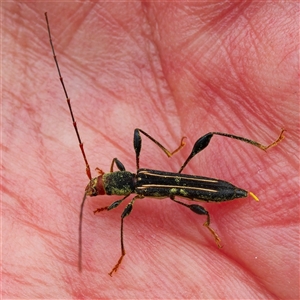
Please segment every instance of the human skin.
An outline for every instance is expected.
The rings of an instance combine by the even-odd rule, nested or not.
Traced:
[[[2,298],[114,298],[155,298],[299,299],[299,211],[298,178],[299,162],[298,43],[298,4],[268,3],[176,4],[138,3],[77,4],[3,3],[3,80],[2,151],[3,155],[2,194]],[[210,146],[190,162],[184,172],[223,179],[256,194],[261,200],[257,203],[250,197],[220,204],[203,204],[211,215],[211,225],[222,239],[223,249],[218,249],[210,233],[202,225],[206,219],[168,200],[146,199],[136,201],[131,215],[125,219],[124,232],[126,254],[118,271],[111,277],[107,274],[117,262],[120,252],[120,216],[125,205],[93,216],[93,210],[107,205],[120,198],[106,196],[88,198],[84,209],[83,230],[83,272],[78,273],[78,223],[79,209],[87,179],[83,162],[50,49],[44,16],[47,10],[58,58],[93,175],[97,166],[107,172],[114,157],[118,157],[129,171],[135,172],[135,158],[132,143],[133,129],[140,127],[172,151],[177,147],[182,136],[187,136],[187,146],[169,159],[150,141],[144,137],[140,166],[177,172],[198,137],[210,131],[220,131],[244,136],[266,144],[275,140],[283,127],[287,130],[281,143],[265,152],[244,143],[220,137],[213,137]]]

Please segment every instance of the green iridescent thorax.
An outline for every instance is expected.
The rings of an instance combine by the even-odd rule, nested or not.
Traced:
[[[127,171],[117,171],[115,172],[105,173],[102,177],[102,182],[104,190],[107,195],[126,195],[130,194],[134,192],[135,180],[136,175],[132,173]]]

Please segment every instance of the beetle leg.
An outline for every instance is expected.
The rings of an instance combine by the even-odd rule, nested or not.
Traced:
[[[126,253],[125,251],[123,239],[123,224],[124,218],[130,214],[132,210],[133,206],[133,202],[134,203],[136,199],[140,199],[144,197],[140,195],[136,195],[131,201],[125,208],[121,216],[121,255],[117,263],[108,275],[112,276],[113,272],[116,272],[122,261]]]
[[[276,145],[284,138],[283,132],[286,130],[282,129],[279,136],[275,141],[270,144],[266,146],[260,143],[253,140],[249,139],[243,137],[225,133],[219,132],[210,132],[201,137],[196,141],[190,154],[177,173],[181,173],[182,171],[192,158],[207,147],[209,145],[211,138],[215,135],[223,136],[229,138],[238,140],[252,145],[261,149],[265,151],[266,150]]]
[[[170,157],[177,152],[182,148],[186,145],[185,144],[184,139],[187,137],[182,137],[180,144],[177,148],[173,151],[172,152],[167,149],[161,144],[147,133],[140,129],[136,128],[134,131],[134,140],[133,138],[134,147],[136,155],[136,165],[138,170],[139,168],[139,159],[142,143],[142,141],[140,133],[141,133],[151,140],[153,142],[169,157]]]
[[[207,216],[207,220],[206,221],[203,225],[204,226],[207,228],[214,237],[216,243],[218,247],[218,248],[222,248],[221,241],[221,240],[215,231],[209,226],[210,224],[210,216],[208,211],[203,207],[199,205],[195,204],[190,204],[190,205],[177,200],[176,201],[174,196],[171,196],[170,199],[175,202],[189,208],[189,209],[198,214]]]
[[[108,211],[113,209],[119,206],[130,194],[129,194],[125,196],[121,199],[114,202],[108,206],[100,208],[99,208],[93,211],[94,213],[95,214],[102,211],[107,210],[108,210]]]
[[[116,158],[115,157],[112,161],[110,169],[110,172],[113,172],[113,167],[115,163],[117,167],[120,171],[125,171],[125,168],[123,164]]]

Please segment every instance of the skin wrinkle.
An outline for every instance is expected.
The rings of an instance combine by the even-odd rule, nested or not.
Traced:
[[[239,88],[243,87],[245,91],[242,93],[245,95],[249,95],[247,98],[252,100],[255,97],[252,92],[251,94],[251,89],[248,89],[249,83],[250,82],[245,82],[244,78],[242,76],[238,76],[239,72],[235,72],[236,75],[239,82],[243,84],[238,86],[240,87]],[[254,112],[258,109],[257,108],[253,106],[253,101],[249,102],[245,102],[243,103],[245,114],[248,110],[248,112]],[[227,68],[230,68],[231,70],[235,70],[233,63],[233,61],[231,60],[229,55],[228,56],[228,57],[232,65]],[[232,101],[230,102],[232,105],[232,111],[234,111],[233,106],[236,106],[236,103]],[[230,96],[226,98],[230,99],[235,99],[230,95],[231,96],[227,95]],[[239,113],[237,116],[238,117],[241,115],[240,112]],[[262,117],[261,122],[265,121],[264,120]],[[237,93],[235,94],[239,94],[241,93]],[[227,51],[227,54],[230,54],[228,53]]]
[[[159,63],[160,69],[163,75],[165,75],[163,63],[160,55],[159,48],[156,44],[154,40],[151,41],[155,44],[155,47]],[[168,118],[166,126],[167,132],[171,133],[170,135],[175,137],[177,135],[174,131],[174,122],[168,122]],[[163,111],[160,109],[157,110],[160,112],[161,118],[165,118],[164,117],[166,113],[170,116],[169,106],[167,105]],[[166,82],[166,90],[168,91],[168,95],[170,93],[172,98],[174,97],[171,92],[170,86],[166,77],[166,75],[163,80],[165,84]],[[178,114],[179,111],[175,101],[175,106],[172,110],[172,115],[174,115],[174,116]],[[164,98],[161,93],[157,93],[159,94],[158,96],[162,103],[164,103]],[[157,107],[159,107],[158,104]]]
[[[240,82],[239,89],[244,89],[243,95],[251,93],[253,95],[251,92],[251,89],[248,89],[247,85],[248,85],[247,81],[246,83],[243,76],[239,76],[239,73],[235,68],[233,60],[231,59],[230,58],[229,52],[227,50],[225,46],[224,49],[227,53],[227,57],[228,57],[231,64],[227,68],[232,70],[233,71],[237,71],[233,73],[236,75],[236,80]],[[245,104],[243,105],[248,107],[244,107],[244,111],[252,111],[254,107],[252,105],[253,102],[248,103],[249,102],[243,103]],[[242,94],[234,91],[233,91],[236,97],[238,97],[238,94]],[[232,101],[230,102],[233,105],[231,106],[236,106],[236,103]],[[228,95],[230,100],[235,98],[230,95]],[[240,111],[239,113],[237,117],[240,115]],[[249,98],[253,98],[253,96]],[[227,89],[230,88],[229,86]],[[247,92],[247,93],[245,92],[246,90]],[[234,109],[231,110],[234,111]]]
[[[161,91],[160,93],[159,82],[161,81],[165,82],[165,80],[161,79],[161,76],[155,76],[157,72],[155,72],[155,69],[159,69],[160,73],[164,74],[161,59],[159,53],[159,49],[156,44],[154,39],[153,38],[153,33],[151,33],[151,40],[148,38],[150,44],[153,45],[154,45],[155,51],[154,50],[155,53],[151,53],[153,57],[153,55],[157,58],[158,58],[158,64],[157,62],[158,67],[154,68],[152,63],[150,64],[151,68],[151,71],[154,76],[153,77],[155,81],[156,90],[158,99],[164,100],[160,102],[164,105],[163,111],[162,109],[157,110],[161,113],[161,118],[162,116],[163,118],[165,113],[169,114],[169,105],[165,105],[164,97],[163,97]],[[149,57],[148,58],[150,62],[154,61]],[[157,98],[155,97],[151,98],[154,100]],[[153,101],[154,104],[157,101]],[[156,80],[155,78],[157,77],[158,79]],[[157,104],[156,107],[159,107]],[[170,101],[166,102],[169,103],[169,102]]]
[[[153,64],[149,64],[152,66],[151,70],[152,69],[153,76],[154,75],[155,75],[155,70],[154,72],[155,68],[154,67],[153,69]],[[152,97],[150,92],[148,90],[148,95]],[[152,62],[151,61],[153,60],[150,59],[150,55],[148,61]],[[157,80],[155,78],[157,77],[155,76],[152,77],[154,78],[152,79]],[[155,97],[153,97],[152,100],[155,100]],[[156,86],[158,86],[158,82],[157,81]],[[162,98],[161,95],[160,98]],[[161,110],[162,109],[158,110],[161,111]],[[153,52],[152,55],[153,57]],[[163,101],[162,103],[164,103]],[[159,89],[158,90],[159,92]]]
[[[163,65],[160,54],[159,48],[156,41],[155,40],[155,36],[154,31],[150,31],[152,33],[148,34],[149,38],[148,39],[150,44],[155,46],[154,47],[155,51],[154,50],[155,54],[154,56],[158,58],[158,64],[160,72],[164,75]],[[157,105],[154,106],[157,108],[157,111],[161,116],[163,119],[166,113],[170,116],[170,114],[169,105],[164,105],[165,103],[164,98],[161,92],[160,93],[159,82],[162,80],[160,75],[159,77],[158,75],[159,81],[156,82],[158,97],[158,98],[162,100],[161,102],[164,106],[163,110]],[[175,125],[168,122],[167,127],[167,131],[170,132],[174,131],[173,127]],[[162,82],[166,83],[167,87],[164,87],[164,83],[161,88],[165,88],[167,91],[171,90],[169,88],[168,82],[165,77]],[[148,26],[150,23],[149,14],[148,16],[146,9],[144,11],[145,17],[146,15]],[[155,68],[153,68],[153,64],[151,64],[151,70],[153,74],[154,75],[155,75]],[[177,110],[177,108],[175,105],[175,112],[172,112],[173,115],[175,115]],[[152,27],[156,29],[157,29],[157,27],[155,23]],[[148,60],[151,62],[154,60],[150,59],[150,55]],[[155,30],[156,34],[160,30]],[[150,30],[151,30],[151,26],[149,26]],[[154,80],[155,80],[156,77],[154,76]],[[155,97],[152,99],[155,100]],[[150,35],[151,35],[151,39],[150,39]],[[169,104],[169,100],[167,103]],[[175,135],[171,134],[172,136]],[[155,101],[152,102],[155,103]]]

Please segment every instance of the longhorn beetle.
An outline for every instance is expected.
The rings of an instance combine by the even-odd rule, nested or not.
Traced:
[[[136,194],[125,208],[121,216],[121,255],[118,261],[109,274],[111,276],[119,267],[125,254],[123,238],[123,222],[125,217],[129,215],[132,210],[135,200],[146,197],[159,198],[169,198],[173,201],[188,208],[197,214],[206,216],[206,220],[203,225],[208,229],[213,236],[218,247],[222,248],[218,234],[210,227],[210,216],[208,210],[197,204],[187,204],[176,199],[176,197],[181,197],[192,201],[223,202],[239,198],[247,197],[249,195],[257,201],[260,201],[253,193],[237,187],[230,183],[225,181],[213,178],[192,175],[182,174],[183,170],[192,158],[207,147],[213,135],[217,135],[242,141],[264,150],[276,145],[284,138],[283,134],[285,130],[282,129],[277,140],[267,146],[255,141],[240,136],[219,132],[210,132],[201,137],[196,141],[190,154],[180,168],[178,173],[174,173],[157,170],[140,168],[139,160],[142,142],[141,133],[153,142],[169,157],[179,151],[185,144],[183,137],[178,148],[172,152],[167,149],[147,133],[140,129],[135,129],[134,134],[133,141],[136,159],[136,173],[127,172],[124,166],[116,157],[112,161],[109,173],[105,173],[97,167],[96,169],[99,174],[96,178],[92,178],[90,169],[72,110],[70,100],[65,87],[56,56],[51,36],[47,13],[45,14],[50,44],[61,83],[65,94],[73,124],[86,167],[86,173],[90,181],[86,187],[80,210],[79,233],[79,269],[81,272],[82,266],[82,220],[84,204],[87,196],[108,195],[119,195],[124,197],[108,206],[94,210],[94,213],[100,212],[104,210],[111,210],[117,207],[127,198],[133,193]],[[119,170],[114,172],[114,166]]]

